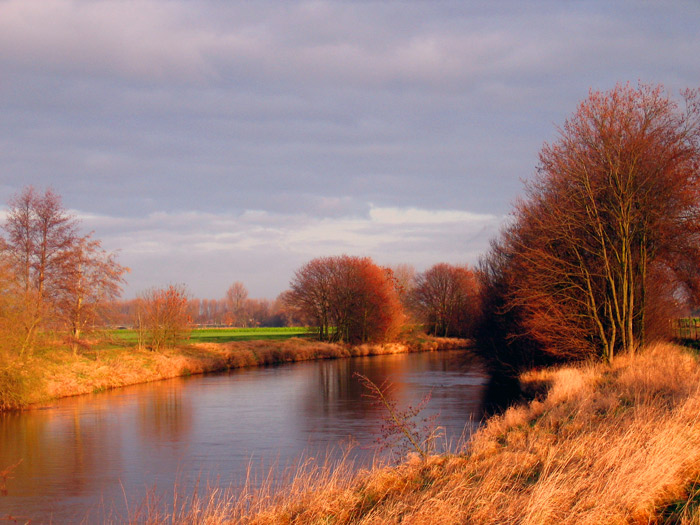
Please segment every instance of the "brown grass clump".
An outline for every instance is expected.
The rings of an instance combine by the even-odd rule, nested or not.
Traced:
[[[587,364],[530,373],[523,379],[541,395],[526,406],[513,407],[490,420],[479,430],[463,453],[410,461],[398,467],[382,467],[369,472],[325,471],[323,476],[306,466],[289,486],[278,492],[246,492],[226,513],[218,514],[213,523],[478,523],[513,523],[534,524],[557,523],[699,523],[696,498],[700,500],[700,427],[700,369],[696,358],[677,346],[662,344],[645,349],[640,355],[619,357],[612,366]]]

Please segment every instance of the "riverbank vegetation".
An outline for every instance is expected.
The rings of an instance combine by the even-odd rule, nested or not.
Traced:
[[[239,368],[278,364],[318,359],[334,359],[338,358],[463,348],[469,343],[465,340],[415,336],[402,342],[355,345],[322,342],[306,338],[289,338],[282,340],[255,340],[224,343],[196,343],[163,349],[158,352],[130,345],[125,347],[116,345],[86,349],[76,355],[68,346],[57,347],[35,352],[32,359],[24,361],[22,366],[6,377],[0,376],[0,409],[22,408],[62,397],[98,392],[108,389],[180,376]]]
[[[369,258],[344,255],[313,260],[300,269],[290,283],[290,289],[274,302],[250,299],[243,283],[234,281],[221,300],[193,299],[184,284],[173,284],[150,288],[129,301],[118,301],[127,268],[118,264],[114,254],[106,252],[92,234],[81,235],[78,219],[63,208],[60,197],[50,189],[42,193],[29,186],[11,200],[0,238],[0,411],[17,408],[59,397],[192,373],[300,360],[430,349],[437,338],[428,343],[405,342],[403,334],[416,328],[406,323],[410,280],[399,281],[390,268],[380,267]],[[308,337],[313,334],[318,340],[335,344],[315,346],[304,340],[254,345],[250,348],[225,346],[219,348],[193,343],[199,342],[286,339],[293,335]],[[215,330],[236,325],[250,331],[244,336],[231,331],[225,339]],[[263,325],[293,329],[272,334],[258,332]],[[208,326],[207,336],[193,330],[197,321]],[[451,347],[456,345],[442,341],[434,344]],[[451,331],[446,335],[468,335],[463,332]]]
[[[334,467],[309,465],[292,474],[286,486],[247,487],[239,497],[212,492],[207,499],[189,498],[187,506],[172,512],[144,506],[147,522],[352,523],[547,523],[700,522],[700,424],[700,371],[696,356],[668,343],[670,319],[687,313],[700,303],[700,91],[686,91],[678,104],[661,87],[618,85],[609,92],[592,92],[560,130],[558,140],[542,148],[537,175],[477,270],[440,264],[418,275],[405,266],[394,269],[377,266],[371,259],[346,255],[314,259],[299,269],[277,303],[281,319],[298,319],[315,330],[320,341],[300,340],[177,347],[180,337],[124,350],[80,351],[73,331],[73,351],[33,352],[42,325],[49,327],[45,297],[49,297],[39,257],[16,241],[17,253],[31,253],[33,259],[5,256],[13,240],[5,241],[0,269],[5,275],[0,301],[3,329],[10,333],[0,371],[0,409],[70,393],[87,392],[182,374],[300,360],[411,351],[423,346],[393,344],[404,323],[419,322],[431,333],[475,336],[478,351],[495,374],[517,380],[531,399],[489,419],[463,450],[437,457],[410,458],[404,465],[357,472],[345,463]],[[249,322],[246,290],[233,284],[216,314],[224,322]],[[194,311],[184,294],[178,298],[181,326],[187,325],[205,309],[201,301]],[[14,331],[14,304],[30,304]],[[117,287],[124,269],[116,265],[113,285]],[[15,203],[9,217],[21,217]],[[108,256],[97,250],[98,259],[109,262]],[[128,305],[140,313],[138,299]],[[60,248],[53,259],[58,268]]]

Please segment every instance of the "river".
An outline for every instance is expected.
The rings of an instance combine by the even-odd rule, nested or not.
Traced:
[[[384,413],[368,399],[353,372],[360,372],[378,384],[390,379],[398,406],[415,405],[428,394],[432,395],[423,413],[436,415],[437,424],[445,428],[445,441],[453,442],[478,424],[487,375],[472,355],[462,350],[304,362],[168,380],[55,401],[49,407],[17,413],[0,414],[0,470],[20,462],[4,482],[0,475],[0,523],[11,514],[33,523],[74,523],[100,521],[100,515],[126,516],[129,508],[138,507],[148,490],[168,501],[176,487],[187,495],[197,483],[215,482],[221,486],[242,484],[249,466],[260,472],[275,464],[283,467],[303,455],[320,457],[352,439],[356,443],[351,453],[357,465],[370,462]]]

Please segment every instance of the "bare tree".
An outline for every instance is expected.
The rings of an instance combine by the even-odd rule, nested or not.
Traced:
[[[126,269],[117,263],[114,255],[103,251],[99,242],[78,232],[79,222],[63,208],[60,197],[50,189],[42,195],[30,185],[11,200],[3,229],[6,235],[1,246],[7,263],[11,269],[12,277],[21,304],[17,308],[15,318],[22,335],[19,351],[20,356],[32,352],[38,332],[52,328],[63,328],[67,323],[76,340],[97,311],[97,305],[118,295],[123,275]]]
[[[55,307],[60,318],[68,327],[73,340],[73,349],[77,351],[77,342],[85,330],[95,325],[98,318],[121,293],[121,285],[124,281],[123,276],[128,269],[118,264],[114,254],[109,253],[101,248],[101,243],[88,237],[79,238],[74,246],[61,255],[63,271],[58,278],[58,287]]]
[[[61,204],[60,197],[49,189],[41,196],[31,185],[10,201],[6,222],[3,227],[7,235],[5,249],[13,267],[23,294],[22,341],[20,355],[30,351],[33,346],[38,329],[51,313],[49,306],[55,297],[58,281],[64,271],[63,260],[64,253],[72,248],[79,238],[77,231],[77,221],[66,213]]]
[[[391,270],[380,268],[369,259],[344,255],[336,257],[317,258],[309,262],[296,272],[289,292],[284,296],[286,303],[319,329],[320,339],[358,342],[384,340],[394,336],[403,322],[403,310],[398,298],[395,281]]]
[[[457,266],[444,263],[438,263],[427,270],[417,275],[412,293],[412,305],[425,324],[429,333],[441,336],[466,336],[471,335],[471,328],[475,317],[477,313],[478,295],[477,283],[474,272],[466,266]]]
[[[700,186],[697,179],[700,162],[700,106],[697,92],[686,92],[682,109],[658,87],[618,86],[608,93],[592,92],[560,131],[560,137],[553,145],[545,144],[541,152],[538,176],[528,187],[527,198],[517,205],[514,220],[497,245],[497,254],[485,268],[490,282],[501,288],[487,287],[486,294],[502,294],[502,312],[513,312],[509,341],[526,340],[546,353],[567,358],[599,355],[610,361],[618,351],[632,352],[647,338],[649,326],[658,325],[648,315],[662,312],[653,306],[664,300],[663,294],[689,298],[697,298],[700,255]]]
[[[248,317],[246,309],[248,297],[248,291],[242,282],[236,281],[228,288],[225,298],[228,313],[230,314],[232,322],[227,324],[234,324],[237,326],[247,326],[248,322]]]
[[[152,288],[141,294],[137,303],[135,324],[139,335],[139,346],[149,348],[155,352],[166,348],[175,346],[187,339],[191,330],[191,319],[188,306],[188,293],[184,285],[170,285],[165,288]]]

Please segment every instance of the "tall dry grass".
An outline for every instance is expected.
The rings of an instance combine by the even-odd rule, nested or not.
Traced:
[[[208,499],[189,513],[168,516],[152,523],[247,523],[252,524],[307,523],[500,523],[544,524],[549,523],[700,523],[696,500],[700,500],[700,369],[696,358],[677,346],[658,344],[635,356],[619,357],[612,366],[588,364],[534,372],[523,377],[524,385],[540,396],[525,406],[514,407],[486,422],[462,453],[431,457],[424,461],[414,458],[402,465],[357,472],[339,465],[335,470],[306,464],[283,490],[245,490],[239,499],[230,494],[211,503]]]

